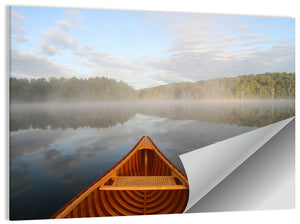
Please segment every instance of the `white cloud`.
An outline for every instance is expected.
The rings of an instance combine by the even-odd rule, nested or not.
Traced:
[[[82,30],[83,29],[80,23],[81,23],[81,14],[79,10],[71,10],[71,9],[65,11],[65,18],[62,20],[57,20],[56,22],[57,26],[49,28],[48,30],[44,31],[44,36],[40,41],[40,48],[39,53],[46,54],[44,55],[52,56],[59,53],[63,50],[70,50],[75,51],[79,49],[79,44],[77,39],[75,38],[70,38],[69,36],[69,32],[73,27],[78,28]]]
[[[11,12],[11,20],[13,21],[17,21],[22,23],[26,23],[26,21],[27,21],[25,17],[19,13],[13,10],[9,11]]]
[[[188,78],[187,78],[175,73],[165,72],[161,73],[153,73],[148,76],[156,80],[160,81],[164,84],[166,84],[176,82],[191,82],[192,80]]]
[[[91,68],[95,68],[97,65],[95,63],[91,63],[83,59],[83,60],[81,59],[75,58],[72,60],[74,64],[78,64],[83,66],[86,67]]]
[[[65,20],[60,20],[55,22],[61,27],[65,29],[70,29],[71,27],[71,23]]]
[[[242,31],[248,30],[250,27],[249,25],[243,24],[241,25],[235,30],[239,32]]]
[[[241,41],[245,40],[261,38],[267,37],[269,36],[265,34],[255,33],[246,33],[248,34],[242,33],[244,34],[230,35],[229,35],[221,39],[220,41],[224,42]]]
[[[255,25],[251,25],[242,24],[232,31],[225,29],[227,22],[232,29],[235,21],[229,19],[223,22],[221,19],[226,18],[222,16],[213,20],[206,20],[202,18],[199,23],[185,23],[174,29],[172,45],[167,49],[163,51],[170,54],[166,58],[158,59],[148,58],[144,63],[153,70],[152,78],[166,83],[176,82],[181,80],[194,81],[203,80],[220,77],[232,76],[244,74],[284,71],[287,72],[293,72],[295,56],[293,50],[294,46],[287,44],[279,45],[267,35],[262,28]],[[256,28],[258,32],[252,33],[250,32],[252,27]],[[239,33],[246,30],[246,33]],[[215,31],[219,28],[218,32]]]
[[[62,30],[57,28],[52,28],[44,32],[45,36],[45,37],[42,41],[42,43],[51,45],[61,49],[63,48],[72,49],[77,49],[79,44],[78,43],[77,39],[70,39],[65,31]]]
[[[47,55],[50,56],[54,56],[52,55],[58,54],[60,53],[60,49],[57,47],[53,45],[48,44],[46,41],[41,43],[40,44],[41,48],[41,52],[42,52]]]
[[[28,41],[28,38],[26,36],[22,35],[16,35],[12,37],[12,41],[15,42],[24,42]]]
[[[186,23],[182,23],[177,26],[176,27],[173,31],[175,37],[183,38],[190,37],[196,37],[201,36],[207,34],[207,29],[203,29],[205,28],[209,25],[208,24],[206,21],[202,20],[197,20],[199,21],[191,21]]]
[[[294,69],[294,59],[295,55],[293,46],[286,44],[282,44],[280,45],[275,45],[266,49],[262,48],[245,48],[242,50],[235,50],[237,51],[222,49],[209,49],[205,51],[176,51],[169,57],[164,59],[148,61],[149,67],[154,68],[158,71],[162,71],[155,77],[166,82],[174,82],[181,79],[184,80],[194,80],[192,81],[204,80],[218,77],[239,75],[244,74],[281,71],[290,72],[293,67]],[[168,76],[168,74],[173,74],[173,76]]]
[[[97,58],[98,59],[100,59],[99,61],[106,59],[107,59],[111,58],[108,54],[103,52],[97,51],[96,51],[92,45],[88,44],[87,44],[82,47],[79,47],[73,51],[73,54],[79,56],[79,57],[83,57],[89,59],[91,61],[98,62]]]
[[[11,22],[11,30],[12,34],[23,34],[25,33],[25,29],[24,27],[13,22]]]
[[[245,42],[246,43],[241,44],[241,46],[250,46],[254,45],[267,44],[274,43],[274,41],[270,39],[264,39],[260,40],[257,40]]]
[[[68,10],[66,10],[65,13],[66,17],[66,21],[72,25],[73,26],[78,28],[79,29],[83,30],[83,27],[81,26],[82,20],[82,16],[80,10],[70,9]]]
[[[65,19],[63,20],[59,20],[55,22],[60,26],[60,28],[68,30],[69,29],[73,28],[73,27],[77,28],[81,30],[83,30],[83,27],[81,26],[82,18],[80,10],[79,10],[70,9],[65,11]]]
[[[28,53],[21,53],[16,50],[17,49],[12,49],[11,52],[11,74],[14,76],[22,78],[25,77],[30,78],[49,77],[53,76],[54,77],[58,77],[65,76],[71,73],[73,72],[70,70],[64,65],[50,60],[46,57],[42,56],[38,56],[34,54]]]

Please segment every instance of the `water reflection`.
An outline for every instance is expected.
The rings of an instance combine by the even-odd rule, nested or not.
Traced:
[[[192,120],[205,121],[217,123],[235,124],[241,126],[261,127],[295,115],[295,101],[253,101],[245,102],[241,101],[239,102],[147,102],[133,103],[135,102],[121,103],[75,104],[43,104],[25,105],[15,104],[11,105],[11,114],[10,125],[11,131],[21,130],[26,130],[32,128],[46,129],[47,128],[74,128],[85,127],[106,128],[114,126],[118,124],[123,124],[133,117],[137,114],[142,114],[167,118],[175,120]]]
[[[11,105],[10,161],[10,219],[29,219],[48,218],[77,194],[121,159],[137,142],[144,135],[150,136],[157,145],[168,158],[183,170],[178,155],[252,130],[259,126],[281,120],[294,114],[293,106],[289,107],[290,104],[253,104],[251,107],[247,104],[196,104],[189,103],[184,106],[176,103],[157,103],[154,107],[153,104],[141,103],[143,104],[119,105],[115,104],[87,106],[69,105],[62,107],[42,105],[29,106]]]

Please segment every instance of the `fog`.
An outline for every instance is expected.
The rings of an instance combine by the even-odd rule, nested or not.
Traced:
[[[23,129],[36,128],[44,129],[47,128],[65,128],[70,127],[74,128],[87,127],[105,128],[114,126],[118,124],[123,124],[132,118],[137,114],[142,114],[150,116],[154,116],[176,120],[195,120],[208,122],[230,124],[242,126],[259,127],[282,120],[295,115],[295,101],[143,101],[139,102],[102,102],[60,103],[54,102],[34,104],[11,104],[10,111],[10,131]]]

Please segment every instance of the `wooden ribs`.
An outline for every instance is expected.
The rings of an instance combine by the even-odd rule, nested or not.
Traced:
[[[188,189],[188,182],[186,176],[173,164],[163,155],[150,138],[143,137],[131,151],[119,162],[102,176],[89,186],[55,214],[52,218],[90,217],[134,215],[157,214],[179,213],[183,212],[187,204],[189,192]]]

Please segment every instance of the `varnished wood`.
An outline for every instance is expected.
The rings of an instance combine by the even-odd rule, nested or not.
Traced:
[[[121,177],[116,177],[114,181],[114,184],[110,185],[106,185],[99,187],[99,190],[173,190],[184,189],[188,189],[188,187],[183,185],[177,185],[175,182],[174,178],[171,176],[123,176]]]
[[[184,173],[180,170],[170,161],[162,153],[156,146],[149,137],[143,137],[126,156],[108,171],[80,193],[55,214],[52,218],[90,217],[107,216],[159,214],[178,213],[183,212],[187,203],[189,194],[188,187],[188,182]]]

